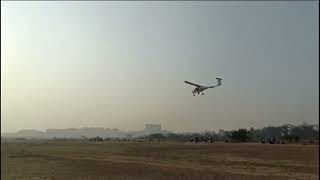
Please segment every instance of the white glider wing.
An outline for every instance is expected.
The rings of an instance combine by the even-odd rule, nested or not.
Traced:
[[[200,85],[192,83],[188,81],[184,81],[185,83],[198,87],[200,87]]]

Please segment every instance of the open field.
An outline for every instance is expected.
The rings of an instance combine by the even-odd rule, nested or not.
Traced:
[[[71,180],[75,179],[84,180],[102,180],[106,179],[125,180],[144,180],[148,179],[157,180],[166,180],[177,179],[182,180],[195,179],[199,180],[206,179],[319,179],[319,145],[304,145],[258,144],[244,143],[240,144],[232,143],[197,144],[189,143],[165,143],[129,142],[103,142],[99,143],[79,142],[35,141],[26,141],[24,142],[2,142],[1,147],[1,178],[7,180],[26,180],[30,179]]]

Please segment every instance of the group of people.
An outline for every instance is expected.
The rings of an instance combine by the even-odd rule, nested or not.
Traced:
[[[271,144],[284,144],[284,142],[277,138],[273,137],[268,139],[267,139],[270,145]],[[264,144],[266,143],[266,139],[264,137],[261,139],[261,143]]]
[[[200,137],[196,137],[191,139],[190,138],[190,142],[196,142],[194,143],[203,142],[214,143],[214,138],[213,137],[207,138]]]
[[[89,138],[89,141],[92,142],[102,142],[103,140],[103,138],[99,137],[95,137],[93,138]]]

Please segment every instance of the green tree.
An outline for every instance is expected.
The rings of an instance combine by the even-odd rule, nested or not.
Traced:
[[[235,141],[242,142],[247,142],[250,138],[249,134],[251,133],[245,129],[238,129],[240,130],[232,131],[231,134],[230,138]]]

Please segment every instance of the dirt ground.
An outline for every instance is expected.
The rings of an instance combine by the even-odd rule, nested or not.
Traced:
[[[272,144],[236,143],[227,143],[219,142],[211,144],[177,143],[168,143],[162,142],[158,143],[138,142],[101,142],[97,143],[79,142],[37,141],[24,141],[20,142],[1,142],[1,178],[7,180],[103,180],[188,180],[221,179],[225,180],[236,179],[319,179],[319,145],[294,145]]]

